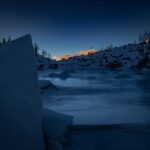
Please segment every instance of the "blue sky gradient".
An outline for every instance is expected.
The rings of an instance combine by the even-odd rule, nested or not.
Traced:
[[[145,31],[150,29],[150,1],[146,0],[139,0],[141,1],[133,0],[120,1],[118,0],[88,0],[45,0],[21,0],[23,1],[15,0],[1,0],[0,11],[0,39],[4,36],[8,38],[9,34],[12,38],[16,38],[28,33],[32,35],[34,41],[38,43],[41,49],[45,49],[51,52],[51,55],[59,55],[67,53],[72,54],[77,52],[83,49],[88,49],[92,46],[97,49],[113,44],[114,46],[118,46],[124,44],[131,43],[138,39],[139,34]]]

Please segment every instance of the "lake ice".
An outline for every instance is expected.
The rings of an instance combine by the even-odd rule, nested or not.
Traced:
[[[63,74],[59,72],[54,72],[48,71],[39,73],[39,79],[44,80],[48,80],[52,82],[57,88],[51,88],[43,93],[42,95],[44,107],[66,114],[74,116],[74,124],[110,124],[133,123],[150,123],[150,72],[145,70],[146,71],[108,71],[105,70],[96,72],[86,71],[71,73]]]

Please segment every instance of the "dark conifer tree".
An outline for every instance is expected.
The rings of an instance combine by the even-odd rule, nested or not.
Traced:
[[[37,56],[38,55],[39,47],[37,43],[34,44],[34,48],[35,56]]]
[[[4,36],[3,38],[3,42],[1,43],[5,44],[6,42],[6,40]]]

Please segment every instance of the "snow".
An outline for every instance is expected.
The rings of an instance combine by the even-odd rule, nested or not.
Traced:
[[[86,69],[84,70],[91,69],[96,69],[109,68],[111,69],[120,68],[124,69],[131,68],[139,67],[139,64],[146,58],[150,59],[150,44],[148,43],[143,44],[139,43],[140,44],[130,44],[119,47],[117,47],[110,49],[104,49],[106,50],[96,52],[96,53],[85,56],[81,56],[77,57],[75,56],[68,59],[63,60],[55,62],[58,66],[59,69],[70,71],[75,70],[81,70]],[[149,67],[149,66],[150,65],[146,66]]]
[[[134,126],[124,125],[125,118],[122,118],[122,126],[110,125],[115,115],[113,112],[119,116],[117,111],[121,109],[122,110],[121,104],[125,105],[127,102],[128,95],[122,93],[118,96],[119,89],[117,84],[112,84],[112,88],[101,81],[105,78],[98,73],[98,76],[87,74],[76,74],[74,71],[85,69],[96,69],[116,67],[120,68],[131,68],[139,65],[145,56],[148,60],[150,57],[150,44],[146,44],[142,45],[143,52],[139,53],[141,46],[140,44],[131,44],[109,50],[100,51],[87,56],[74,57],[57,63],[61,72],[45,72],[41,79],[37,80],[37,71],[36,66],[40,70],[48,68],[50,60],[46,59],[39,55],[34,57],[32,42],[30,35],[26,35],[26,36],[0,46],[0,99],[0,149],[5,150],[13,149],[16,150],[44,150],[44,146],[48,149],[62,150],[67,146],[69,150],[84,149],[88,150],[111,149],[142,149],[146,150],[150,149],[149,139],[150,141],[150,129],[149,125],[139,125],[140,122],[144,123],[149,117],[142,117],[150,112],[143,106],[131,107],[132,115],[128,109],[124,106],[127,117],[130,116],[131,120],[127,119],[127,123],[136,123],[137,119],[139,122]],[[106,109],[104,108],[111,109],[112,120],[109,118],[109,124],[106,120],[107,125],[82,125],[81,120],[85,123],[89,118],[93,120],[98,118],[105,119],[104,114],[98,112],[104,110],[106,116],[107,114]],[[111,92],[116,93],[119,99],[124,98],[126,99],[126,103],[119,101],[119,108],[116,112],[112,110],[112,106],[116,109],[115,102],[112,97]],[[58,113],[59,112],[73,114],[75,113],[80,115],[79,126],[76,121],[72,126],[73,118],[67,115]],[[137,100],[132,100],[134,104],[149,104],[149,101],[139,102],[137,93],[133,90],[132,97]],[[144,89],[143,86],[143,82],[136,82],[141,89],[147,91],[150,86],[145,84],[150,80],[144,80]],[[42,106],[40,93],[40,89],[43,90],[48,89],[42,96],[44,102],[44,109]],[[113,104],[111,107],[105,107],[106,101],[107,102],[105,98],[110,98]],[[123,75],[128,79],[130,75],[123,74],[119,74],[114,78],[120,78],[122,82],[124,79]],[[128,83],[126,89],[131,90],[132,86]],[[140,107],[143,114],[141,116],[136,112],[140,110]],[[58,112],[55,112],[47,108],[55,108]],[[144,98],[149,97],[148,91],[146,92]],[[136,115],[133,113],[134,108],[139,108],[134,111],[138,114]],[[101,101],[97,100],[98,93]],[[64,146],[64,144],[67,139],[68,144]],[[144,66],[149,67],[150,63],[148,63]],[[110,82],[112,78],[109,78],[108,82]],[[92,103],[88,100],[92,98]],[[102,102],[99,106],[97,102]],[[119,117],[115,117],[117,122]],[[144,118],[143,122],[139,119]],[[92,110],[94,110],[94,115],[92,114]],[[56,83],[51,82],[51,80],[55,81]],[[110,92],[111,93],[105,93],[105,91]],[[100,85],[97,85],[99,80]],[[131,82],[132,80],[126,80]],[[70,130],[68,132],[68,126]],[[66,137],[66,131],[68,136]],[[117,97],[112,96],[116,99]]]
[[[41,76],[42,80],[46,79],[53,83],[58,87],[55,90],[51,89],[47,90],[42,96],[45,108],[51,109],[61,113],[69,114],[74,116],[74,122],[70,127],[67,136],[67,143],[64,149],[71,150],[98,150],[100,149],[131,150],[135,149],[140,150],[142,149],[149,150],[150,148],[149,140],[150,142],[149,111],[149,77],[147,80],[148,72],[147,72],[150,67],[150,44],[146,43],[130,44],[101,51],[85,56],[73,57],[63,60],[55,62],[59,69],[45,73]],[[61,150],[61,140],[64,134],[64,130],[66,130],[70,121],[64,125],[64,120],[58,119],[54,118],[57,116],[53,114],[54,119],[54,123],[45,127],[45,131],[47,139],[51,139],[47,142],[53,141],[53,147]],[[139,76],[136,70],[128,70],[132,68],[139,68],[142,66],[146,71],[143,76]],[[52,117],[45,114],[46,118],[47,125],[51,123],[47,119]],[[116,69],[116,68],[121,70],[111,71],[107,69]],[[93,75],[89,74],[92,70]],[[55,124],[56,128],[54,129]]]
[[[32,42],[30,35],[26,35],[26,36],[0,46],[0,149],[3,150],[42,150],[44,149],[42,129],[42,106],[40,96],[37,79],[37,73]]]

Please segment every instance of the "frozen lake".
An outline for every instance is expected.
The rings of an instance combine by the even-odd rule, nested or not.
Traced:
[[[44,107],[46,107],[56,111],[70,115],[74,116],[74,124],[109,124],[132,123],[150,123],[150,72],[148,71],[133,72],[129,71],[103,71],[99,72],[87,72],[65,73],[62,74],[58,72],[43,72],[39,73],[39,79],[50,80],[57,87],[48,90],[42,95]]]

